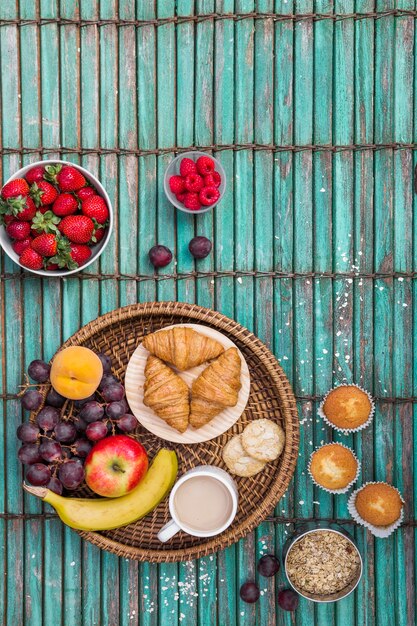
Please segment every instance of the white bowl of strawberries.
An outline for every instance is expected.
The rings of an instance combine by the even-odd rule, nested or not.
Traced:
[[[187,213],[204,213],[214,208],[220,201],[225,193],[226,185],[226,175],[221,163],[211,155],[198,151],[190,151],[179,155],[171,161],[166,170],[164,178],[164,190],[170,202],[180,210]]]
[[[108,243],[113,227],[113,210],[108,194],[98,179],[85,169],[76,164],[59,160],[45,160],[27,165],[16,172],[3,186],[0,193],[0,244],[7,255],[16,263],[28,271],[44,276],[67,276],[84,269],[99,257]]]

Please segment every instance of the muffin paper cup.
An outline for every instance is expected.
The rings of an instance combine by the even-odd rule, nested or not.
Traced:
[[[330,442],[316,448],[310,456],[310,458],[307,469],[310,476],[314,484],[325,491],[332,494],[343,494],[347,492],[357,480],[359,476],[361,469],[361,464],[357,457],[351,448],[339,442]],[[313,454],[323,447],[325,447],[334,444],[340,445],[350,451],[353,455],[357,463],[357,470],[356,474],[354,478],[345,488],[332,490],[325,487],[317,482],[314,478],[310,470]]]
[[[355,504],[357,495],[366,485],[373,484],[389,484],[382,481],[369,481],[353,492],[352,493],[348,501],[348,508],[349,512],[355,521],[359,524],[366,527],[373,535],[379,538],[386,538],[390,535],[401,525],[404,518],[404,506],[402,507],[400,517],[392,524],[388,526],[375,526],[362,519],[357,510]],[[405,503],[398,489],[392,485],[388,485],[397,490],[403,503]]]
[[[345,434],[349,434],[357,432],[367,427],[372,421],[375,411],[375,404],[373,399],[369,392],[360,386],[356,384],[352,383],[344,383],[337,386],[327,392],[319,406],[318,411],[318,415],[331,427],[337,431]],[[368,420],[361,425],[355,428],[349,429],[341,428],[330,422],[324,413],[323,408],[325,402],[329,394],[336,389],[343,386],[348,387],[355,387],[359,389],[367,395],[370,401],[371,405],[371,409]]]

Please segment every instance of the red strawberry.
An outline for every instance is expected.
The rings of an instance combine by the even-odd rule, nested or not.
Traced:
[[[43,268],[43,257],[30,247],[27,247],[22,253],[19,259],[20,263],[24,266],[30,269],[38,270]]]
[[[28,195],[29,191],[29,186],[25,180],[21,178],[17,178],[5,184],[2,189],[1,193],[1,197],[5,200],[9,198],[14,198],[20,196],[24,196]]]
[[[58,184],[61,190],[66,191],[76,191],[80,189],[86,185],[86,180],[79,170],[72,166],[63,166],[61,170],[57,173],[56,178]]]
[[[14,239],[21,241],[27,238],[31,231],[31,225],[27,222],[15,220],[6,227],[6,231],[9,236]]]
[[[13,242],[12,247],[15,252],[19,255],[21,255],[24,250],[28,247],[29,247],[32,241],[32,237],[28,237],[20,241],[17,240]]]
[[[56,263],[49,263],[45,268],[46,270],[51,271],[59,269],[59,265]]]
[[[190,174],[186,176],[185,181],[185,188],[187,191],[194,192],[198,192],[202,189],[203,185],[203,178],[198,174]]]
[[[213,173],[204,176],[204,186],[213,187],[211,186],[218,187],[219,187],[221,183],[221,178],[220,174],[216,171],[211,172]]]
[[[78,245],[70,244],[71,251],[70,255],[73,261],[80,267],[85,264],[87,260],[91,257],[92,252],[90,248],[86,245]]]
[[[90,239],[89,245],[94,245],[101,241],[106,233],[106,229],[104,228],[96,228],[94,232],[92,238],[95,241],[91,240]]]
[[[174,175],[176,176],[171,176],[169,179],[169,185],[171,192],[175,194],[176,195],[183,192],[185,189],[185,182],[182,176],[180,176]]]
[[[61,219],[57,216],[50,210],[45,212],[41,209],[36,212],[35,218],[33,218],[31,227],[33,231],[39,234],[44,232],[49,233],[59,233],[58,226],[56,226],[60,223]]]
[[[190,174],[196,174],[197,172],[196,164],[192,159],[188,158],[184,158],[181,160],[180,167],[180,172],[181,176],[185,177]]]
[[[33,199],[37,207],[51,204],[55,201],[58,196],[58,192],[54,186],[50,183],[44,180],[43,180],[38,183],[34,183],[31,188],[30,192]]]
[[[206,156],[201,156],[197,159],[196,164],[197,172],[203,176],[205,176],[212,173],[215,169],[215,162],[210,157]]]
[[[50,257],[55,255],[57,251],[57,240],[56,235],[49,233],[44,233],[33,239],[30,247],[43,257]]]
[[[21,221],[31,221],[36,213],[36,207],[31,197],[29,196],[20,196],[18,197],[8,198],[6,201],[0,200],[0,207],[1,221],[6,223],[6,216],[11,216],[12,218],[16,218]]]
[[[6,214],[2,216],[3,218],[4,223],[6,226],[11,223],[11,222],[15,220],[15,217],[12,215]]]
[[[201,204],[199,198],[199,194],[194,192],[189,192],[185,194],[184,205],[187,208],[194,211],[194,210],[198,210],[201,208]]]
[[[199,199],[201,203],[206,206],[210,206],[216,202],[220,198],[220,193],[216,187],[203,187],[199,194]]]
[[[26,173],[26,179],[29,184],[33,184],[33,183],[41,181],[43,179],[45,172],[45,167],[40,165],[32,168]]]
[[[63,193],[58,196],[54,203],[52,207],[52,211],[59,216],[63,216],[70,215],[74,213],[78,210],[78,203],[75,197],[71,194],[67,193]]]
[[[77,197],[82,201],[86,200],[88,198],[96,194],[95,190],[91,187],[85,187],[77,191]]]
[[[104,199],[98,195],[94,195],[82,202],[81,207],[81,213],[91,218],[96,220],[98,224],[104,224],[108,220],[109,216],[109,211],[106,203]]]
[[[72,243],[88,243],[92,237],[94,230],[94,223],[88,216],[82,215],[71,215],[63,218],[59,225],[59,229]]]
[[[40,214],[44,214],[48,211],[51,211],[52,213],[52,205],[45,205],[47,206],[42,206],[38,208],[38,212],[42,213]]]

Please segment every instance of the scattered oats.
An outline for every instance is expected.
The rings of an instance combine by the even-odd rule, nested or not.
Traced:
[[[286,356],[281,357],[284,359],[282,360],[288,360],[288,357]]]
[[[72,561],[70,564],[71,567],[74,567],[75,565],[75,561]]]
[[[323,354],[328,354],[328,350],[327,349],[323,349]]]
[[[382,286],[380,286],[378,287],[380,291],[383,291],[384,289],[384,287]]]
[[[402,277],[398,277],[398,281],[401,282],[405,281],[404,280],[404,278]]]
[[[215,282],[213,279],[209,282],[212,284],[216,283]]]
[[[341,535],[331,531],[324,530],[306,535],[294,543],[288,552],[287,561],[287,574],[293,585],[301,591],[313,594],[333,594],[344,589],[356,578],[359,568],[359,558],[350,541]]]
[[[404,304],[401,306],[406,307],[409,305],[407,303],[402,303]]]
[[[241,282],[243,282],[241,277],[238,277],[237,280],[238,283],[241,284],[243,283]]]
[[[326,191],[325,188],[322,187],[320,190],[321,193],[324,193]]]
[[[320,502],[318,501],[313,501],[313,504],[320,505]]]

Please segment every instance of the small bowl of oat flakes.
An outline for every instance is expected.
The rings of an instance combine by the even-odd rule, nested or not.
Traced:
[[[357,547],[346,531],[342,528],[334,524],[322,526],[318,524],[311,523],[303,526],[287,543],[284,549],[284,564],[286,575],[290,584],[296,592],[305,598],[317,602],[331,602],[339,600],[350,594],[356,587],[361,579],[363,567],[361,556]]]

